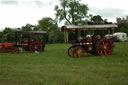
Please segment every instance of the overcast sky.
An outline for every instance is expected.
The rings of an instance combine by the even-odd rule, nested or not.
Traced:
[[[59,0],[0,0],[0,29],[4,29],[6,27],[15,27],[15,28],[23,26],[29,23],[33,25],[37,24],[38,20],[39,20],[44,17],[50,17],[54,19],[55,18],[54,11],[54,6],[58,4],[59,2]],[[125,18],[128,14],[127,4],[128,2],[127,0],[81,0],[82,3],[87,4],[89,8],[89,12],[88,13],[95,15],[101,15],[104,19],[108,19],[108,21],[116,22],[116,17],[123,17]]]

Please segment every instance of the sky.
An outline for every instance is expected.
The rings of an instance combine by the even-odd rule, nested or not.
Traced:
[[[28,23],[34,25],[35,25],[39,22],[37,21],[41,19],[44,17],[50,17],[54,19],[55,18],[55,14],[54,7],[59,4],[59,0],[0,0],[0,29],[4,29],[6,27],[17,28],[23,26],[24,26]],[[128,12],[127,5],[128,1],[126,0],[81,0],[81,2],[88,5],[89,9],[88,14],[99,15],[100,15],[104,18],[102,19],[108,19],[108,21],[115,22],[117,17],[126,18],[127,15],[128,17]]]

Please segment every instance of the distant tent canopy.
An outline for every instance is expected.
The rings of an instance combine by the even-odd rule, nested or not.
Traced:
[[[94,30],[92,31],[97,30],[112,30],[117,28],[117,25],[111,24],[110,25],[108,24],[106,25],[89,25],[79,26],[71,25],[67,26],[63,26],[61,27],[61,31],[65,31],[63,30],[68,31],[75,31],[88,30]]]

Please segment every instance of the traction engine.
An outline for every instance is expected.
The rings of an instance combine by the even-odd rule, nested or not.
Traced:
[[[14,44],[16,47],[20,47],[24,49],[25,51],[29,51],[33,53],[36,51],[40,52],[43,51],[44,51],[45,45],[45,41],[43,37],[43,36],[47,34],[45,31],[16,31],[15,34],[15,40]],[[40,36],[39,35],[42,37],[40,41],[35,38],[31,38],[31,36],[35,36],[36,35]],[[26,36],[28,37],[25,37]]]
[[[113,38],[109,38],[109,39],[104,36],[103,36],[99,33],[100,34],[95,34],[94,35],[94,31],[101,30],[101,31],[106,30],[109,32],[112,31],[113,33],[115,28],[116,30],[117,26],[118,25],[113,25],[113,24],[111,25],[91,25],[77,26],[73,25],[69,26],[63,26],[61,29],[62,32],[64,32],[64,37],[65,43],[71,43],[72,45],[73,46],[69,47],[68,51],[68,55],[70,56],[74,56],[76,58],[82,58],[84,55],[84,53],[90,53],[94,55],[106,56],[110,56],[108,55],[112,54],[113,48],[113,40],[114,42]],[[93,34],[92,35],[88,35],[88,37],[85,33],[86,36],[83,36],[78,39],[77,39],[78,37],[77,34],[78,36],[78,31],[80,34],[81,30],[82,32],[85,31],[89,31],[93,32]],[[71,36],[71,34],[69,37],[69,32],[75,32],[76,34]],[[70,40],[70,37],[72,37],[75,36],[77,36],[77,37],[76,39],[76,37],[74,39]]]

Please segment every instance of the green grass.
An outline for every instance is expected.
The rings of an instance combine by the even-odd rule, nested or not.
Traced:
[[[0,53],[0,85],[128,85],[128,42],[124,42],[120,43],[115,43],[115,47],[112,55],[108,56],[96,56],[89,54],[90,55],[85,54],[84,58],[80,59],[76,59],[68,56],[67,52],[68,48],[72,45],[66,44],[54,44],[46,45],[45,51],[39,54],[35,54],[28,52],[22,52],[18,54],[2,53]]]

